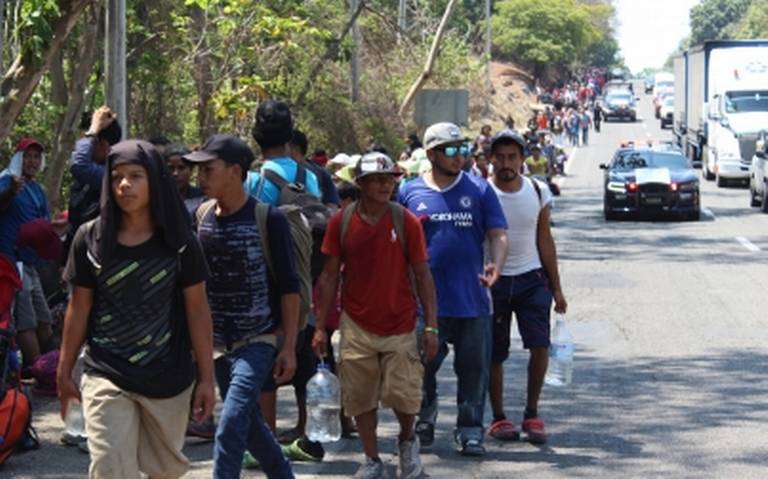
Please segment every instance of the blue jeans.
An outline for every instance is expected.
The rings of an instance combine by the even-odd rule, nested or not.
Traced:
[[[457,402],[458,410],[455,434],[457,440],[460,444],[469,439],[475,439],[482,442],[484,435],[484,424],[483,420],[486,394],[488,385],[491,349],[491,341],[492,321],[490,316],[483,316],[476,318],[438,318],[438,352],[435,358],[425,366],[424,391],[419,421],[434,425],[437,419],[438,407],[437,381],[436,376],[448,352],[447,342],[452,342],[455,354],[453,367],[458,381]]]
[[[244,452],[246,448],[259,462],[264,473],[270,478],[294,478],[292,471],[271,431],[264,421],[258,401],[263,386],[272,371],[275,353],[275,347],[265,343],[254,343],[243,347],[217,360],[215,364],[217,382],[224,402],[215,437],[213,461],[214,465],[213,477],[217,479],[236,479],[240,477]]]

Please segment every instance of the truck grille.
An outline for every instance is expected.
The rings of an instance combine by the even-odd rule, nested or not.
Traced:
[[[757,135],[741,135],[739,138],[739,143],[741,155],[741,163],[743,166],[747,166],[751,165],[752,159],[756,151],[756,147]]]

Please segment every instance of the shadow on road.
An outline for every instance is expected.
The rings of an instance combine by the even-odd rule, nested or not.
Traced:
[[[695,453],[700,442],[715,441],[718,428],[739,423],[749,430],[751,424],[763,424],[766,420],[765,399],[768,395],[764,365],[768,363],[768,354],[762,351],[727,349],[705,355],[670,357],[645,356],[629,360],[606,361],[587,350],[577,351],[573,385],[568,388],[545,387],[540,409],[550,432],[550,440],[546,447],[539,448],[524,442],[504,443],[487,439],[488,454],[483,461],[464,458],[456,454],[451,437],[455,419],[456,382],[449,357],[440,374],[441,409],[434,448],[421,456],[431,477],[505,477],[518,471],[542,472],[542,466],[549,471],[548,477],[570,477],[592,475],[603,477],[655,477],[679,466],[675,461],[684,460],[687,477],[703,477],[716,465],[764,464],[765,452],[750,456],[721,457]],[[87,469],[87,456],[55,443],[62,428],[57,424],[54,431],[44,430],[41,422],[50,423],[50,415],[55,415],[55,401],[38,402],[36,424],[43,438],[41,450],[12,457],[1,472],[3,477],[26,478],[83,478]],[[362,458],[361,449],[356,439],[329,445],[327,460],[320,464],[294,464],[298,477],[345,476],[353,474]],[[523,406],[526,354],[515,347],[505,367],[507,415],[519,424]],[[189,477],[210,477],[211,443],[189,444],[185,450],[194,465]],[[397,463],[392,457],[396,424],[390,413],[381,414],[382,456],[390,469]],[[288,416],[293,407],[284,393],[280,401],[281,417]]]

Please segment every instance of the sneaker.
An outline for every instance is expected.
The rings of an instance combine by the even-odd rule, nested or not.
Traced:
[[[203,422],[199,422],[190,420],[187,425],[186,434],[187,437],[194,437],[209,440],[214,439],[216,431],[216,426],[212,418],[211,418]]]
[[[433,445],[434,439],[434,425],[428,422],[424,421],[418,421],[415,427],[415,432],[419,439],[421,447],[429,447]]]
[[[474,439],[468,439],[463,441],[462,441],[460,453],[465,456],[480,457],[485,455],[486,451],[480,440]]]
[[[412,440],[401,442],[398,445],[398,453],[400,469],[400,479],[416,479],[422,476],[424,470],[419,456],[420,444],[418,435],[414,435]]]
[[[385,471],[383,463],[379,460],[374,460],[370,458],[366,458],[366,462],[362,465],[360,467],[353,477],[355,479],[379,479],[385,477]]]
[[[291,461],[303,461],[318,462],[322,461],[325,452],[323,447],[320,442],[311,441],[305,437],[297,439],[288,445],[280,445],[284,456]]]
[[[547,441],[547,437],[545,433],[543,420],[539,418],[531,418],[523,421],[522,425],[522,429],[527,435],[528,441],[533,444],[545,444]]]

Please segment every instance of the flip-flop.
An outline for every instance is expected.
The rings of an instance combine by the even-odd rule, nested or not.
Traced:
[[[514,423],[508,419],[500,419],[492,422],[489,428],[489,435],[494,438],[503,441],[514,441],[519,440],[520,434],[515,428]]]
[[[544,428],[544,421],[538,418],[531,418],[523,421],[522,429],[527,435],[528,441],[533,444],[541,445],[547,443],[547,437]]]

